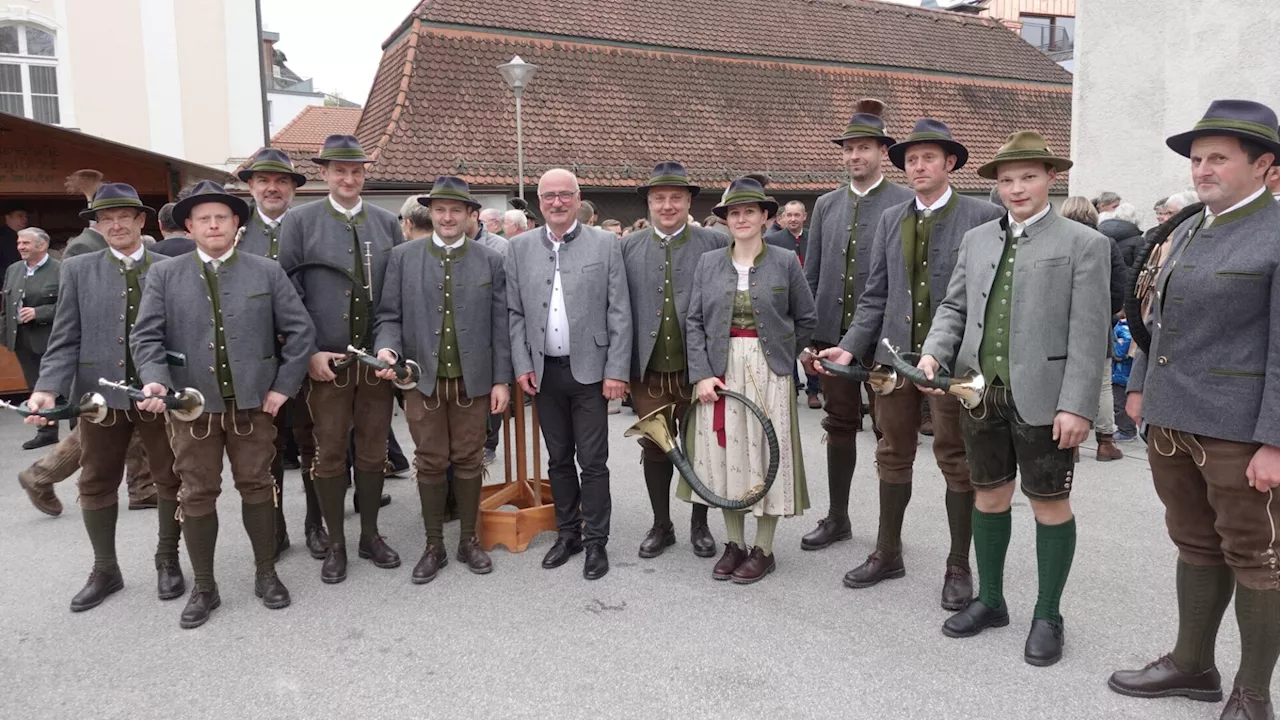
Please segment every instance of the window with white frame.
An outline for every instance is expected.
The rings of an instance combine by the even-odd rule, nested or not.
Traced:
[[[60,124],[55,43],[55,35],[41,27],[19,24],[0,25],[0,112],[24,116],[43,123]]]

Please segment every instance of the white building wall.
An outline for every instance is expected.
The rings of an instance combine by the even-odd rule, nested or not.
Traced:
[[[323,94],[310,95],[298,93],[268,92],[268,100],[270,107],[269,133],[273,136],[290,122],[308,106],[324,106],[324,98]]]
[[[1260,101],[1280,112],[1280,2],[1273,0],[1085,0],[1077,6],[1072,142],[1071,194],[1092,197],[1105,190],[1114,191],[1144,214],[1146,226],[1154,222],[1153,203],[1158,199],[1191,187],[1189,162],[1166,147],[1164,138],[1193,127],[1213,99],[1238,98]]]

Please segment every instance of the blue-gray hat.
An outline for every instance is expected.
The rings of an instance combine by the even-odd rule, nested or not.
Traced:
[[[954,170],[958,170],[966,164],[969,154],[966,147],[954,139],[948,126],[943,122],[930,118],[921,118],[915,125],[910,135],[905,139],[889,147],[888,156],[895,167],[905,170],[905,151],[911,146],[917,144],[936,144],[942,147],[947,154],[955,155],[957,160]]]
[[[463,203],[477,210],[481,208],[481,204],[473,198],[470,192],[468,183],[463,179],[455,176],[439,176],[435,179],[432,190],[426,195],[417,197],[418,203],[428,207],[433,200],[450,200]]]
[[[775,199],[765,194],[764,189],[760,182],[754,178],[744,176],[733,181],[722,197],[721,203],[713,208],[712,212],[722,219],[726,218],[730,207],[737,205],[754,203],[759,205],[765,212],[767,217],[772,218],[777,212],[779,205]]]
[[[95,195],[93,200],[88,208],[79,212],[80,218],[90,221],[96,220],[97,211],[118,208],[134,208],[155,213],[154,209],[143,204],[135,188],[125,183],[108,183],[101,186]]]
[[[1190,157],[1191,146],[1194,139],[1207,136],[1233,136],[1259,144],[1274,155],[1272,165],[1280,165],[1280,131],[1277,127],[1277,114],[1265,105],[1253,101],[1225,99],[1213,101],[1203,117],[1192,130],[1172,136],[1166,140],[1167,146],[1184,157]]]
[[[882,144],[887,146],[895,143],[894,139],[885,133],[885,124],[882,116],[886,106],[882,100],[868,98],[858,101],[855,106],[854,112],[842,135],[831,139],[838,145],[843,145],[844,141],[851,139],[866,138],[875,139]]]
[[[697,185],[690,182],[686,168],[681,163],[673,161],[663,161],[656,165],[648,181],[637,189],[640,194],[647,196],[649,191],[655,187],[679,187],[689,190],[693,196],[697,196],[701,188]]]
[[[335,161],[371,163],[375,161],[366,155],[356,137],[349,135],[334,134],[328,136],[325,140],[321,151],[318,156],[311,158],[313,162],[324,164]]]
[[[200,182],[193,188],[188,196],[178,201],[173,208],[173,218],[176,225],[183,228],[193,208],[198,205],[212,202],[226,204],[238,218],[240,227],[244,225],[249,221],[249,207],[246,201],[238,197],[228,194],[222,185],[212,181],[206,180]]]

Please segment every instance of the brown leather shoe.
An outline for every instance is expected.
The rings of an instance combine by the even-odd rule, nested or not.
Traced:
[[[1274,712],[1272,703],[1259,692],[1251,688],[1236,686],[1229,698],[1220,717],[1220,720],[1274,720]]]
[[[933,424],[931,419],[926,419],[920,424],[919,433],[926,436],[934,436],[934,431]]]
[[[166,600],[178,598],[185,593],[185,582],[178,559],[162,560],[156,563],[157,577],[157,595],[160,600]]]
[[[314,559],[323,560],[326,556],[329,546],[329,537],[326,529],[322,525],[306,526],[304,529],[306,540],[306,545],[309,553]]]
[[[110,595],[123,589],[124,585],[121,575],[118,570],[114,572],[93,569],[84,587],[73,597],[70,606],[71,612],[82,612],[98,606]]]
[[[942,608],[951,611],[958,611],[964,609],[973,598],[973,584],[971,572],[969,568],[954,566],[949,566],[946,570],[942,592],[941,601]]]
[[[847,587],[856,589],[871,587],[884,580],[905,577],[905,569],[901,554],[893,557],[889,557],[877,550],[870,554],[863,564],[845,574],[843,584]]]
[[[1177,667],[1170,655],[1166,655],[1138,670],[1123,670],[1113,673],[1108,681],[1108,685],[1114,692],[1131,697],[1152,698],[1179,696],[1206,702],[1220,702],[1223,696],[1220,672],[1215,668],[1195,673],[1184,672]]]
[[[766,554],[759,546],[753,547],[745,562],[741,563],[732,574],[732,581],[736,584],[752,584],[759,581],[776,569],[776,560],[772,554]]]
[[[823,409],[823,404],[818,394],[810,394],[807,401],[809,409]]]
[[[60,501],[51,487],[41,487],[36,485],[34,475],[29,468],[18,473],[18,480],[34,507],[42,513],[52,516],[59,516],[63,509]]]
[[[1106,434],[1096,433],[1096,440],[1098,445],[1096,455],[1096,460],[1100,462],[1107,462],[1123,458],[1124,454],[1116,445],[1112,434]]]
[[[382,536],[370,538],[362,536],[359,541],[358,554],[360,558],[371,560],[378,568],[389,569],[399,567],[401,563],[399,555],[387,544]]]
[[[851,524],[848,517],[837,519],[826,517],[818,521],[818,525],[814,530],[802,537],[801,546],[803,550],[817,550],[825,548],[837,542],[852,539]]]
[[[716,544],[707,524],[704,522],[700,524],[692,524],[691,529],[690,538],[691,546],[695,556],[702,558],[710,558],[715,556],[716,552]]]
[[[335,584],[343,582],[347,576],[348,557],[344,546],[337,546],[330,544],[323,562],[321,572],[322,583]]]
[[[639,547],[638,557],[648,559],[660,556],[667,547],[676,544],[676,539],[673,525],[668,525],[664,527],[655,526],[649,530]]]
[[[194,587],[188,602],[180,616],[180,627],[184,629],[193,629],[201,626],[208,620],[212,612],[220,606],[220,596],[216,585],[211,588],[205,588],[198,586]]]
[[[269,572],[255,574],[255,595],[263,600],[264,606],[269,609],[279,609],[289,606],[291,602],[290,594],[274,570]]]
[[[414,568],[411,577],[411,582],[415,584],[426,584],[435,579],[440,569],[448,564],[447,553],[443,547],[428,543],[425,549],[423,556]]]
[[[716,580],[727,580],[731,578],[736,570],[747,558],[747,552],[735,542],[727,542],[724,553],[713,569],[712,577]]]
[[[473,537],[460,542],[456,557],[458,561],[464,563],[473,574],[487,574],[494,570],[491,559],[481,546],[477,538]]]
[[[136,501],[129,501],[128,510],[135,510],[156,509],[158,506],[158,494],[154,494]]]

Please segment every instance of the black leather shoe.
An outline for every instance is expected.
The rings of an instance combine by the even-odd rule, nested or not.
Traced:
[[[570,539],[563,537],[558,537],[555,543],[542,560],[542,566],[545,570],[559,567],[566,563],[570,557],[583,551],[583,547],[581,541],[577,539]]]
[[[690,539],[693,551],[697,557],[706,558],[710,558],[716,556],[716,544],[707,524],[692,525]]]
[[[814,530],[802,537],[801,545],[803,550],[817,550],[825,548],[837,542],[852,539],[851,524],[848,518],[835,519],[828,517],[818,521],[818,526]]]
[[[1220,720],[1274,720],[1274,712],[1272,703],[1259,692],[1251,688],[1236,686],[1224,707]]]
[[[440,569],[448,564],[447,553],[443,547],[428,543],[421,558],[412,571],[411,582],[415,584],[426,584],[435,579]]]
[[[160,600],[166,600],[178,598],[185,593],[185,583],[179,562],[175,560],[163,560],[157,563],[156,567],[157,573],[157,595]]]
[[[258,573],[255,578],[255,595],[263,600],[264,606],[269,609],[280,609],[290,605],[291,601],[289,592],[274,570],[268,573]]]
[[[949,566],[945,573],[941,597],[941,605],[943,609],[951,611],[959,611],[966,607],[973,598],[973,584],[971,571],[967,568],[955,566]]]
[[[278,560],[282,553],[291,547],[291,542],[286,530],[277,533],[276,542],[275,558]]]
[[[322,582],[329,584],[335,584],[343,582],[347,576],[347,568],[348,560],[345,547],[330,545],[324,559],[321,571]]]
[[[477,538],[472,537],[466,540],[460,541],[456,556],[457,560],[465,565],[473,574],[489,574],[493,569],[492,561],[488,554],[482,548]]]
[[[389,569],[399,567],[401,563],[399,555],[387,545],[384,538],[380,536],[369,538],[361,536],[358,547],[359,558],[371,560],[378,568]]]
[[[286,456],[283,461],[283,469],[287,471],[292,470],[299,470],[301,467],[299,458],[295,457]]]
[[[391,496],[385,493],[381,495],[379,506],[384,507],[388,506],[391,502]],[[352,496],[353,502],[353,511],[356,515],[360,513],[360,508],[358,499],[356,499],[356,496],[353,492]]]
[[[312,558],[321,560],[325,558],[329,547],[329,540],[328,533],[322,525],[307,526],[304,530],[306,538],[306,544],[308,551]]]
[[[1009,623],[1007,607],[1003,602],[999,608],[990,608],[977,599],[973,599],[965,609],[948,618],[943,625],[942,630],[945,635],[955,638],[965,638],[975,636],[988,627],[1006,627]]]
[[[639,548],[639,558],[654,558],[662,554],[667,546],[675,545],[676,539],[673,526],[669,524],[665,527],[652,527],[647,533]]]
[[[905,576],[905,569],[901,554],[889,557],[879,551],[874,551],[863,564],[845,574],[843,584],[847,587],[856,589],[871,587],[884,580],[901,578]]]
[[[128,510],[137,510],[156,509],[158,506],[158,494],[154,494],[136,501],[131,501],[128,505]]]
[[[201,626],[208,620],[212,612],[220,606],[220,596],[216,585],[211,588],[194,587],[187,604],[180,616],[180,627],[184,629],[193,629]]]
[[[98,606],[110,595],[123,589],[124,586],[122,576],[119,572],[112,572],[93,569],[84,587],[73,598],[70,606],[71,612],[82,612]]]
[[[51,433],[38,432],[33,438],[23,443],[22,450],[32,450],[52,445],[56,445],[59,441],[57,434]]]
[[[1034,619],[1025,644],[1024,659],[1029,664],[1040,667],[1050,666],[1058,662],[1062,656],[1065,637],[1064,625],[1062,620]]]
[[[1138,670],[1123,670],[1113,673],[1108,681],[1109,688],[1118,694],[1141,698],[1156,698],[1178,696],[1205,702],[1220,702],[1223,697],[1221,677],[1216,667],[1193,673],[1184,671],[1178,668],[1170,655],[1166,655]]]
[[[593,544],[586,547],[586,555],[583,572],[584,579],[593,580],[601,578],[609,572],[609,566],[607,553],[603,545]]]

